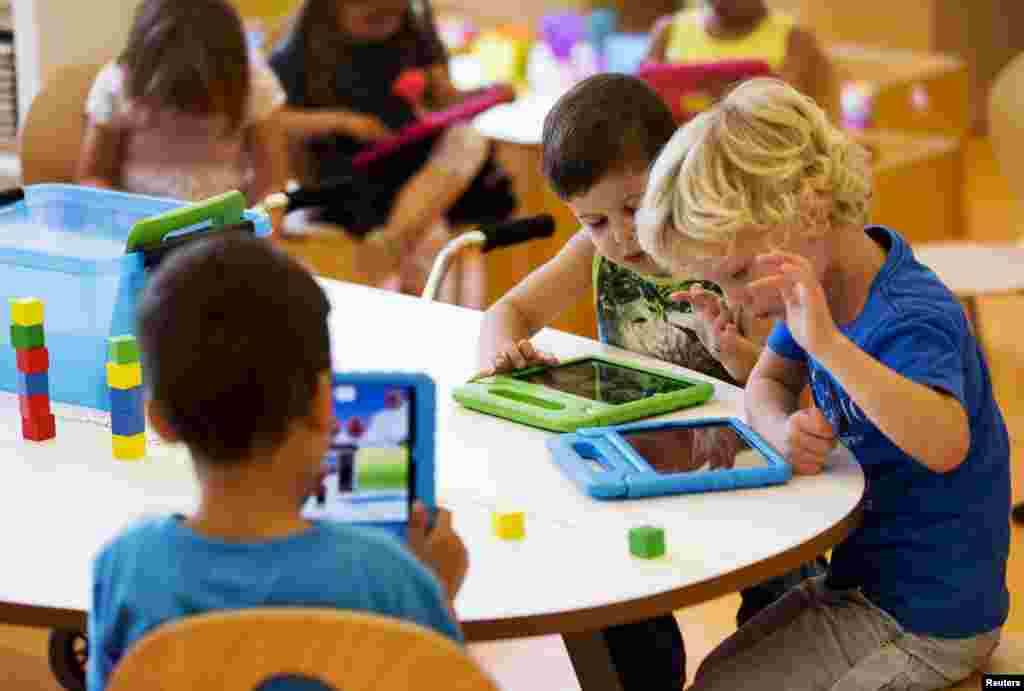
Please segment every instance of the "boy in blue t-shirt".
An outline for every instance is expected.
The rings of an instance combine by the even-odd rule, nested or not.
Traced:
[[[199,509],[193,516],[164,516],[138,521],[105,546],[95,560],[89,627],[88,689],[103,690],[113,669],[133,643],[164,622],[207,611],[256,607],[299,606],[361,610],[408,620],[462,642],[451,605],[468,567],[465,548],[451,527],[450,515],[440,510],[428,535],[425,508],[416,506],[409,528],[410,549],[437,574],[437,578],[391,536],[340,524],[303,521],[299,508],[314,487],[334,430],[327,300],[321,287],[297,262],[265,240],[222,238],[198,241],[169,257],[149,282],[140,304],[138,334],[152,394],[148,418],[161,437],[188,445],[201,489]]]
[[[642,247],[673,272],[699,275],[720,285],[728,296],[760,315],[779,319],[745,389],[749,422],[785,454],[797,474],[819,474],[839,441],[851,450],[865,472],[867,485],[860,525],[833,553],[828,574],[805,581],[718,646],[699,669],[693,689],[859,690],[944,688],[972,674],[997,645],[1010,603],[1006,583],[1010,502],[1008,434],[993,395],[988,368],[958,301],[897,233],[879,226],[866,226],[871,187],[866,153],[837,130],[813,101],[777,80],[749,80],[675,134],[654,165],[638,221]],[[797,399],[809,380],[817,407],[800,410]]]

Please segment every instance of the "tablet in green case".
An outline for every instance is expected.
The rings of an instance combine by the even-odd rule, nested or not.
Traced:
[[[543,365],[475,380],[454,390],[454,399],[465,407],[551,431],[572,432],[581,427],[607,426],[659,415],[705,402],[712,396],[713,388],[709,382],[693,380],[674,374],[594,356],[589,356],[551,365]]]

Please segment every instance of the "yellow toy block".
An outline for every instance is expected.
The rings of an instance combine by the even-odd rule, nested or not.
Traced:
[[[11,318],[13,323],[22,326],[32,326],[43,324],[44,320],[44,307],[43,303],[40,299],[32,297],[24,297],[26,298],[11,299]]]
[[[114,458],[120,460],[138,460],[144,458],[146,453],[146,437],[145,432],[130,436],[112,435],[112,445]]]
[[[119,364],[117,363],[109,362],[106,364],[108,385],[112,388],[121,389],[131,389],[142,385],[142,369],[140,363]]]
[[[494,512],[492,515],[492,525],[495,535],[499,538],[505,540],[519,540],[524,538],[525,534],[525,516],[523,512]]]

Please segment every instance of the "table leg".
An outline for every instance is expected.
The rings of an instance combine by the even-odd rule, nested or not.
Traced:
[[[617,672],[614,667],[606,641],[601,631],[589,631],[562,636],[582,691],[623,691]]]

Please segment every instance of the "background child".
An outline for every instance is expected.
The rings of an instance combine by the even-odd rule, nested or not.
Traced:
[[[759,353],[766,327],[745,316],[738,324],[728,306],[721,306],[713,283],[691,297],[703,314],[695,315],[688,304],[675,302],[670,296],[688,290],[694,282],[665,280],[663,271],[642,251],[635,235],[634,215],[647,184],[647,168],[676,129],[671,111],[645,83],[631,76],[603,73],[577,84],[555,104],[545,120],[543,134],[543,167],[551,186],[570,205],[583,227],[554,258],[531,274],[485,312],[479,340],[479,363],[485,373],[522,367],[532,362],[554,361],[553,356],[535,351],[529,339],[563,311],[583,300],[596,299],[601,340],[729,381],[744,382]],[[685,655],[675,619],[668,615],[650,621],[606,629],[605,635],[624,688],[679,688],[685,676]],[[796,572],[745,591],[740,616],[742,621],[817,569],[812,564]]]
[[[293,29],[273,53],[270,61],[289,97],[284,119],[286,132],[312,168],[302,181],[314,184],[350,175],[350,159],[372,141],[386,137],[416,120],[415,107],[393,91],[393,84],[404,71],[421,67],[427,74],[426,105],[437,107],[451,105],[459,95],[448,76],[447,56],[426,0],[306,0],[297,16]],[[395,196],[389,222],[359,245],[357,268],[366,281],[415,293],[421,290],[435,254],[451,236],[443,217],[485,164],[489,150],[485,139],[468,126],[455,126],[442,136],[428,164],[401,180],[380,180],[381,193]],[[461,282],[460,294],[447,296],[460,304],[482,308],[486,298],[482,256],[469,253],[453,264],[451,286]],[[323,222],[344,225],[345,214],[339,206],[327,206],[318,217]]]
[[[445,511],[440,512],[428,536],[425,510],[416,506],[409,529],[410,547],[437,573],[444,587],[390,535],[333,523],[304,521],[300,516],[301,503],[311,493],[334,431],[327,299],[319,285],[298,263],[268,242],[253,238],[221,238],[197,242],[173,254],[150,280],[140,305],[139,334],[151,395],[149,415],[153,428],[167,440],[188,445],[202,493],[198,511],[190,517],[176,515],[140,520],[104,547],[94,562],[93,600],[89,618],[89,690],[101,690],[114,666],[134,642],[164,622],[205,611],[267,606],[307,606],[369,611],[412,621],[462,641],[450,607],[468,567],[465,550]],[[265,323],[278,324],[279,339],[266,331]]]
[[[712,62],[730,59],[761,59],[768,63],[775,74],[820,102],[831,104],[833,87],[829,63],[812,32],[796,25],[788,15],[768,8],[764,0],[698,0],[697,6],[660,18],[652,31],[648,60],[653,62],[690,63]],[[723,95],[729,84],[713,85],[711,90],[717,98]]]
[[[285,142],[274,117],[284,102],[284,94],[272,72],[248,51],[241,20],[227,0],[144,0],[137,9],[127,45],[117,61],[102,68],[86,102],[88,121],[79,164],[78,181],[83,184],[194,201],[235,189],[243,190],[252,203],[261,202],[270,193],[283,190],[288,177]]]
[[[931,270],[918,263],[901,235],[880,226],[865,226],[871,190],[867,152],[846,138],[811,100],[780,81],[761,79],[742,84],[716,108],[697,117],[674,136],[654,165],[639,222],[641,244],[672,271],[716,281],[731,299],[778,321],[745,390],[748,417],[755,428],[785,454],[797,473],[818,473],[839,440],[852,451],[865,472],[867,485],[862,522],[849,538],[834,550],[828,575],[806,581],[748,623],[710,655],[698,673],[694,689],[939,689],[965,678],[981,665],[996,645],[1009,610],[1006,582],[1010,498],[1008,434],[993,394],[987,366],[960,304]],[[809,380],[817,407],[798,410],[798,395]]]

